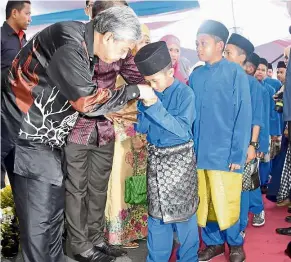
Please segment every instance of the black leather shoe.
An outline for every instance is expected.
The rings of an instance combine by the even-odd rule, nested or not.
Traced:
[[[290,259],[291,257],[291,242],[289,242],[289,245],[288,243],[287,247],[285,251],[285,253]]]
[[[276,232],[281,235],[286,235],[291,236],[291,227],[287,228],[278,228],[277,227]]]
[[[268,188],[266,185],[262,185],[264,186],[261,186],[261,193],[263,194],[267,194]]]
[[[99,245],[94,247],[98,250],[102,252],[107,255],[115,257],[120,257],[128,254],[127,253],[125,250],[124,250],[118,247],[110,245],[109,243],[104,241]]]
[[[287,216],[285,219],[286,222],[291,223],[291,216]]]
[[[115,257],[109,256],[98,250],[94,247],[91,251],[87,256],[88,257],[85,257],[79,254],[74,256],[75,260],[81,262],[113,262],[117,259]]]

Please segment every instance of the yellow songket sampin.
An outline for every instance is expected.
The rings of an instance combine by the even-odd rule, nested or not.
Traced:
[[[200,201],[197,213],[198,222],[199,226],[204,227],[206,226],[207,221],[212,222],[218,222],[221,231],[231,227],[238,221],[240,214],[240,206],[242,187],[242,175],[237,173],[213,170],[198,170],[198,177],[199,185],[198,189]]]

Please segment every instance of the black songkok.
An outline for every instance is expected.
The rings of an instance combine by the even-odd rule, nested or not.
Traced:
[[[213,35],[218,37],[225,43],[226,43],[229,35],[229,32],[225,25],[217,21],[211,20],[206,20],[206,21],[202,23],[202,24],[199,28],[197,34],[204,34]]]
[[[134,58],[134,61],[140,73],[144,76],[150,76],[155,74],[159,72],[165,68],[171,63],[171,59],[168,48],[165,41],[160,41],[158,42],[152,43],[145,46],[138,51]]]
[[[283,61],[279,61],[277,65],[277,68],[285,68],[286,69],[287,68],[285,62]]]
[[[259,66],[260,62],[260,57],[255,53],[253,53],[247,57],[247,62],[249,62],[253,64],[256,68]]]
[[[264,58],[260,58],[260,60],[259,64],[265,65],[268,69],[268,64],[269,64],[267,60]]]
[[[271,63],[268,63],[268,69],[274,70],[273,69],[273,67]]]
[[[253,53],[254,51],[254,46],[249,40],[242,36],[238,34],[234,33],[233,33],[229,39],[227,44],[231,44],[236,46],[240,48],[246,52],[246,55],[249,55]]]

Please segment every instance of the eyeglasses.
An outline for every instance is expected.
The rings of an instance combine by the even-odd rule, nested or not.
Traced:
[[[93,4],[90,4],[85,7],[89,8],[92,8],[93,6]]]

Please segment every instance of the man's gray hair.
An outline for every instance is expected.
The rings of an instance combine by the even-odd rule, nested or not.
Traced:
[[[113,33],[115,40],[125,40],[138,41],[142,38],[141,27],[137,16],[132,9],[126,6],[115,6],[101,12],[94,18],[95,29],[98,33],[103,34],[109,32]]]

